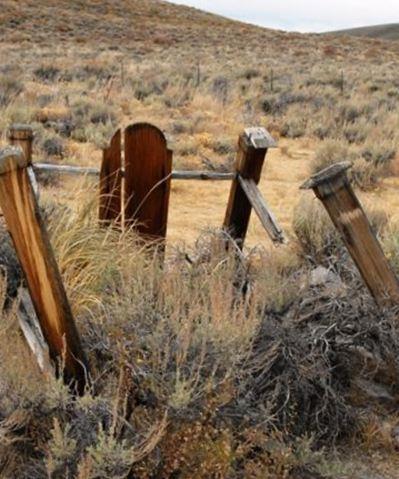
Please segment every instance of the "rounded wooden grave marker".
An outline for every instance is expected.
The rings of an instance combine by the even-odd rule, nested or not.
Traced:
[[[167,143],[164,135],[157,127],[144,123],[140,123],[126,127],[125,134],[125,219],[127,225],[134,225],[141,234],[151,239],[162,239],[166,237],[171,175],[172,169],[172,153],[167,147]]]

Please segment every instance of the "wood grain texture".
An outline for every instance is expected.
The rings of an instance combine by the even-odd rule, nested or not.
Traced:
[[[254,180],[250,179],[243,179],[240,174],[238,177],[239,182],[259,219],[272,241],[276,243],[284,243],[285,241],[282,229],[279,226],[273,214],[267,204]]]
[[[29,166],[28,172],[35,195],[39,198],[39,186],[33,169],[31,165],[32,163],[32,159],[33,143],[34,135],[32,127],[29,125],[19,124],[11,125],[8,131],[8,137],[9,143],[13,146],[19,146],[23,150],[24,156]]]
[[[107,224],[121,219],[121,213],[122,175],[121,170],[122,166],[121,153],[121,131],[119,130],[114,134],[109,147],[103,150],[103,159],[100,174],[100,188],[99,217],[100,221]]]
[[[314,176],[310,182],[305,183],[304,187],[311,184],[316,195],[322,202],[339,233],[368,288],[377,303],[382,307],[399,304],[399,282],[382,250],[381,246],[374,233],[363,209],[351,186],[346,174],[347,164],[343,163],[340,172],[336,167],[322,171],[318,177]]]
[[[125,217],[127,226],[135,225],[140,234],[151,239],[162,239],[166,237],[172,165],[172,152],[168,150],[166,140],[162,132],[157,128],[148,124],[143,123],[130,126],[125,130]]]
[[[65,381],[82,394],[85,387],[88,371],[88,366],[72,314],[45,227],[40,214],[38,205],[30,183],[26,168],[19,168],[0,175],[0,204],[22,268],[24,272],[31,298],[45,339],[49,347],[50,357],[55,363],[60,374],[60,363],[64,364],[63,373]]]
[[[33,140],[34,136],[32,127],[29,125],[18,124],[14,124],[9,127],[8,133],[8,137],[9,143],[13,146],[20,146],[22,149],[27,162],[29,165],[32,161],[32,156]]]
[[[20,286],[18,293],[19,299],[19,305],[17,314],[20,327],[41,371],[47,375],[54,376],[54,369],[50,361],[49,353],[49,349],[41,330],[40,323],[38,319],[28,290]]]
[[[84,167],[65,165],[59,165],[36,162],[33,165],[33,169],[36,171],[43,171],[51,173],[59,173],[73,175],[83,175],[96,177],[100,177],[101,170],[95,167]],[[122,171],[122,177],[123,175],[123,169]]]
[[[236,169],[237,177],[233,180],[224,221],[223,227],[231,236],[236,242],[239,247],[243,247],[248,228],[252,207],[251,203],[248,198],[239,181],[238,174],[244,179],[251,179],[255,184],[259,183],[264,162],[267,151],[267,147],[255,147],[251,139],[245,131],[239,138],[236,162]]]
[[[229,173],[197,170],[173,170],[171,174],[171,180],[193,180],[216,181],[228,181],[233,180],[236,176],[236,174],[232,172]],[[82,167],[66,165],[56,165],[44,163],[34,163],[33,166],[34,170],[74,175],[86,175],[96,177],[100,176],[101,171],[97,168],[93,167]],[[124,177],[125,173],[122,167],[121,172],[122,179]]]

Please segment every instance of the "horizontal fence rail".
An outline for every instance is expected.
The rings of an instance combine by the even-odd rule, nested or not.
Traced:
[[[65,165],[56,165],[44,163],[33,163],[33,167],[35,171],[41,172],[58,173],[63,173],[73,175],[83,175],[99,177],[100,173],[100,169],[93,167],[84,167]]]
[[[99,177],[101,169],[93,167],[85,167],[65,165],[57,165],[45,163],[33,163],[34,170],[39,172],[60,173],[75,175],[83,175]],[[230,181],[236,177],[236,173],[230,172],[227,173],[221,172],[203,171],[193,170],[172,170],[171,179],[180,180],[230,180]],[[124,169],[121,169],[121,176],[125,175]]]
[[[100,169],[88,166],[53,165],[50,163],[33,163],[33,169],[39,172],[44,171],[50,173],[64,173],[68,175],[77,175],[100,176]],[[172,170],[172,180],[227,180],[231,181],[236,177],[236,173],[220,173],[216,171],[186,170]],[[123,168],[120,175],[125,176],[125,172]]]

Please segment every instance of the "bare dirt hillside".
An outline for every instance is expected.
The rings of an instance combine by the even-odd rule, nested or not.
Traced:
[[[332,34],[339,35],[346,35],[364,37],[374,38],[388,40],[399,40],[399,23],[394,23],[392,24],[387,24],[356,28],[343,30],[332,32]]]
[[[118,49],[126,48],[132,52],[144,54],[156,50],[177,47],[188,53],[192,47],[196,49],[198,55],[203,48],[210,47],[217,51],[232,51],[239,48],[242,54],[251,51],[255,53],[263,52],[261,60],[268,53],[274,52],[274,56],[298,54],[301,48],[309,47],[300,54],[305,56],[318,54],[329,41],[314,35],[304,35],[273,30],[244,24],[188,7],[157,0],[148,0],[144,2],[139,0],[67,1],[43,0],[39,2],[27,1],[3,0],[0,18],[0,31],[3,42],[27,42],[44,46],[59,46],[72,43],[82,44],[89,43],[95,44],[98,50],[107,47]],[[354,51],[364,50],[364,44],[354,40],[350,48]],[[341,53],[347,50],[343,48]],[[279,49],[284,46],[284,50]]]

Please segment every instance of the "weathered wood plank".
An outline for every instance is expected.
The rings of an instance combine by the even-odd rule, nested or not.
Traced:
[[[332,166],[311,177],[301,188],[306,189],[312,189],[316,195],[322,202],[348,250],[373,297],[380,306],[390,306],[399,304],[399,283],[372,229],[365,213],[349,182],[346,172],[352,163],[342,162]]]
[[[243,178],[239,174],[238,179],[240,184],[262,224],[272,241],[276,243],[284,243],[285,241],[284,235],[275,218],[262,195],[258,187],[253,179],[247,179]]]
[[[99,213],[99,218],[101,222],[108,224],[113,221],[117,220],[121,220],[122,205],[121,201],[122,187],[122,177],[121,170],[122,166],[121,153],[121,132],[119,129],[113,137],[108,148],[103,150],[103,159],[100,174],[100,190]]]
[[[27,162],[20,148],[11,147],[3,149],[0,153],[0,204],[22,268],[24,272],[30,294],[41,328],[44,337],[49,347],[50,357],[55,363],[58,373],[62,372],[66,382],[71,383],[78,392],[82,393],[87,383],[88,371],[88,364],[82,348],[80,340],[58,268],[30,181],[27,172]]]
[[[32,160],[33,142],[34,136],[32,127],[30,125],[20,124],[14,124],[9,127],[8,133],[8,139],[10,144],[14,146],[20,146],[28,163],[28,172],[35,195],[39,198],[39,188],[34,171],[32,167]]]
[[[228,203],[223,227],[231,236],[236,242],[239,248],[243,247],[249,223],[252,207],[251,203],[243,189],[238,178],[238,174],[244,179],[252,179],[255,184],[259,183],[263,166],[268,149],[275,146],[274,141],[266,130],[262,128],[247,128],[239,138],[236,166],[237,177],[233,180]]]
[[[30,348],[38,363],[40,369],[44,372],[49,372],[50,368],[48,354],[48,348],[44,340],[36,314],[32,314],[31,301],[29,294],[26,290],[20,288],[20,302],[17,314],[20,327],[23,334]],[[14,146],[19,146],[22,150],[25,158],[28,164],[27,171],[35,196],[39,199],[39,188],[34,171],[32,167],[32,162],[33,142],[34,136],[32,127],[30,125],[18,124],[14,124],[10,126],[7,134],[9,143]]]
[[[43,336],[37,316],[31,299],[29,293],[26,289],[21,287],[19,290],[19,297],[18,320],[21,329],[32,352],[36,359],[41,371],[46,374],[54,374],[54,369],[50,363],[49,349]]]
[[[171,179],[180,180],[198,180],[221,181],[231,181],[236,177],[236,173],[227,173],[207,171],[189,170],[173,170],[171,174]],[[33,170],[75,175],[84,175],[98,177],[100,174],[100,169],[93,167],[84,167],[65,165],[56,165],[38,162],[33,164]],[[123,178],[125,174],[124,169],[123,168],[120,173]]]
[[[14,124],[9,127],[7,136],[10,144],[14,146],[20,146],[22,149],[27,162],[30,165],[32,161],[32,156],[33,140],[34,136],[32,127],[30,125],[20,124]]]
[[[125,132],[125,219],[127,226],[135,225],[140,234],[152,239],[164,239],[166,234],[171,174],[171,155],[168,151],[165,137],[159,129],[149,124],[141,123],[127,127]]]
[[[37,162],[33,164],[34,170],[41,171],[45,171],[51,173],[58,173],[74,175],[84,175],[98,177],[100,176],[100,169],[93,167],[83,167],[67,165],[60,165],[50,164]]]
[[[174,180],[206,180],[213,181],[211,180],[222,181],[226,180],[231,181],[236,177],[236,173],[227,173],[207,171],[197,171],[181,170],[183,171],[173,170],[171,178]]]
[[[171,186],[171,177],[173,158],[173,151],[169,149],[167,151],[167,161],[166,159],[164,174],[168,177],[164,185],[164,189],[163,206],[161,212],[162,217],[161,217],[159,222],[162,227],[159,234],[160,238],[166,238],[167,232],[168,219],[169,207],[170,196]]]

